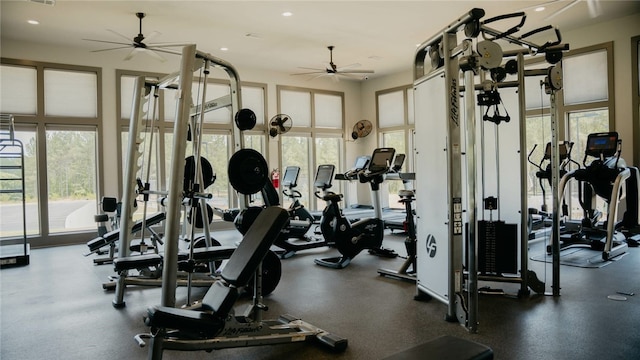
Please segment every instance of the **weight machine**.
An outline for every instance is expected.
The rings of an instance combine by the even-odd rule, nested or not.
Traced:
[[[509,192],[514,182],[526,189],[526,133],[523,122],[525,110],[524,77],[532,75],[524,71],[524,55],[544,54],[548,62],[557,63],[568,46],[562,45],[559,31],[549,26],[530,31],[520,36],[516,36],[524,24],[526,17],[525,13],[507,14],[484,20],[485,11],[475,7],[418,47],[414,60],[414,99],[417,134],[429,134],[431,140],[419,142],[416,147],[416,161],[421,164],[416,173],[417,192],[421,195],[417,202],[418,223],[418,260],[417,289],[447,304],[446,320],[459,323],[472,332],[477,332],[478,292],[478,280],[484,280],[520,283],[519,297],[527,295],[530,287],[537,292],[544,292],[544,286],[528,268],[527,243],[528,239],[527,218],[528,214],[526,194]],[[508,230],[519,251],[520,268],[515,270],[514,276],[502,277],[504,270],[499,267],[484,274],[479,267],[478,240],[482,234],[485,241],[497,241],[493,210],[501,217],[501,207],[505,217],[512,216],[515,224]],[[518,122],[496,127],[493,135],[484,133],[484,127],[476,128],[476,117],[496,124],[507,123],[511,120],[508,112],[501,113],[502,100],[498,89],[517,88]],[[561,72],[558,65],[542,73],[547,76],[553,105],[555,92],[561,88]],[[492,170],[497,173],[495,188],[502,193],[497,199],[485,196],[485,173]],[[555,34],[556,39],[540,45],[527,40],[530,36],[548,31]],[[557,128],[552,110],[552,163],[558,165]],[[514,18],[518,24],[504,31],[489,28],[488,24]],[[513,176],[505,182],[499,164],[506,163],[520,164],[514,179],[513,168],[505,174]],[[518,49],[504,52],[496,40],[502,40],[518,46]],[[496,153],[495,164],[485,164],[485,154]],[[558,188],[557,166],[552,170],[554,189]],[[485,113],[477,114],[476,91],[478,104],[486,107]],[[489,227],[487,233],[480,233],[482,222]],[[505,125],[517,134],[503,134]],[[495,149],[487,144],[486,138],[495,140]],[[517,76],[516,80],[506,81],[507,73]],[[509,149],[503,150],[497,146],[506,142]],[[557,191],[554,191],[554,209],[557,208]],[[482,148],[479,152],[476,139],[479,135]],[[517,253],[513,252],[512,262],[517,264]],[[504,57],[513,58],[502,66]],[[430,60],[431,68],[425,67],[426,59]],[[460,103],[460,94],[464,94],[464,104]],[[461,42],[458,37],[463,31],[465,36]],[[509,198],[508,202],[500,202],[501,198]],[[477,209],[484,202],[484,211]],[[482,34],[484,41],[476,40]],[[480,78],[480,83],[476,85],[476,77]]]

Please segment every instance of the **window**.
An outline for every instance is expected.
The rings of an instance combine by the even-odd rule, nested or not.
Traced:
[[[344,97],[344,93],[321,90],[292,87],[277,86],[279,112],[291,116],[293,127],[291,132],[280,136],[280,142],[281,176],[286,166],[297,166],[301,168],[297,189],[302,195],[301,201],[307,208],[320,210],[325,206],[324,202],[318,200],[312,194],[317,190],[313,186],[317,166],[323,164],[334,164],[337,173],[343,171]],[[344,188],[338,181],[334,181],[332,191],[341,193]]]
[[[383,90],[376,92],[378,127],[379,139],[378,143],[380,147],[390,147],[394,148],[397,154],[406,154],[405,162],[402,167],[402,172],[410,172],[414,170],[413,157],[413,135],[414,131],[413,90],[410,86],[402,86],[402,87]],[[398,191],[406,186],[402,181],[386,181],[381,187],[382,194],[381,199],[383,207],[398,207]]]
[[[86,241],[96,228],[93,216],[98,210],[98,197],[102,192],[100,179],[102,162],[98,154],[102,154],[101,129],[101,72],[99,68],[27,61],[3,58],[0,67],[0,112],[13,114],[16,122],[16,136],[24,143],[27,230],[32,246],[45,246]],[[2,215],[2,238],[16,236],[4,230],[14,226],[4,217],[10,213],[11,206],[16,206],[13,201],[5,202],[3,197],[0,207]]]
[[[93,230],[96,226],[93,217],[97,210],[96,194],[98,193],[96,185],[96,131],[91,129],[83,130],[47,129],[46,133],[47,165],[47,181],[49,209],[49,228],[51,233],[65,232],[81,230]]]
[[[590,133],[609,131],[614,128],[613,83],[612,42],[572,51],[566,54],[562,63],[563,75],[563,91],[558,93],[556,100],[559,123],[559,141],[567,140],[574,143],[571,158],[582,165],[582,161],[587,137]],[[550,141],[550,111],[549,96],[544,94],[538,79],[536,78],[526,82],[527,118],[527,151],[531,151],[535,143],[537,147],[531,158],[533,162],[539,162],[542,157],[546,143]],[[528,195],[529,207],[540,207],[542,201],[540,185],[535,175],[537,168],[529,165],[529,184]],[[569,183],[566,192],[571,195],[567,198],[571,218],[578,219],[582,217],[582,210],[578,201],[578,190],[575,181]],[[549,190],[548,182],[544,182],[549,210],[551,211],[551,194]],[[632,146],[632,137],[620,134],[623,145]],[[533,64],[526,68],[547,68],[549,64]],[[603,201],[598,198],[597,205],[598,209],[606,212]],[[575,168],[573,164],[567,170]]]

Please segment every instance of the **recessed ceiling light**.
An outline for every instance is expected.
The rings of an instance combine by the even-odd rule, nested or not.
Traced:
[[[34,25],[38,25],[39,23],[39,21],[35,20],[28,20],[27,22],[30,24]]]
[[[535,8],[536,13],[537,12],[540,12],[545,10],[545,7],[542,6],[540,7]]]
[[[281,15],[285,17],[289,17],[293,15],[293,13],[288,11],[284,12]]]
[[[228,51],[228,48],[226,47],[221,47],[220,50],[223,51]]]

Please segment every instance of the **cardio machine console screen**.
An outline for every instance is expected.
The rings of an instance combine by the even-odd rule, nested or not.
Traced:
[[[597,157],[601,155],[606,156],[604,157],[613,156],[617,150],[618,136],[617,132],[608,132],[606,133],[594,133],[588,135],[587,144],[585,153],[590,156]]]
[[[287,166],[285,170],[284,176],[282,180],[282,186],[285,187],[296,187],[297,185],[297,179],[299,174],[300,168],[296,166]]]
[[[374,152],[371,158],[371,162],[368,169],[372,172],[377,172],[381,171],[388,170],[392,162],[395,152],[395,148],[379,148],[374,150]]]
[[[353,170],[358,171],[366,168],[371,158],[370,156],[363,155],[365,156],[359,156],[356,160]]]
[[[334,175],[335,165],[319,165],[314,183],[315,188],[327,189],[332,186],[332,180]]]

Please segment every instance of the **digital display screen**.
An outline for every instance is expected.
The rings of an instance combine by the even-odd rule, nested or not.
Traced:
[[[357,158],[354,166],[354,170],[359,170],[363,169],[368,165],[370,158],[369,156],[361,156]]]
[[[605,156],[611,156],[616,153],[618,138],[617,133],[605,133],[601,134],[591,134],[588,136],[586,154],[593,156],[598,156],[601,154]]]
[[[335,167],[332,165],[319,165],[314,184],[315,187],[320,188],[330,188],[332,184],[332,181]]]
[[[289,166],[285,169],[285,173],[283,178],[282,183],[283,186],[287,186],[296,185],[297,180],[300,169],[299,167],[295,166]]]
[[[615,138],[609,137],[605,138],[601,138],[595,137],[591,139],[590,140],[588,145],[589,149],[604,149],[615,148]]]
[[[395,150],[391,148],[381,148],[375,150],[372,156],[371,165],[370,163],[369,170],[374,171],[380,171],[390,166],[392,160],[395,153]]]

